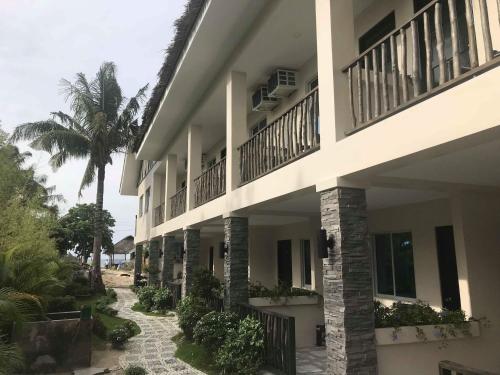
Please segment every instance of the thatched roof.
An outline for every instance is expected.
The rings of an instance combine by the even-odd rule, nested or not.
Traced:
[[[130,235],[117,242],[114,246],[114,254],[128,254],[133,251],[135,250],[134,237]]]
[[[183,14],[174,22],[175,30],[175,35],[167,49],[164,62],[158,74],[158,80],[145,107],[142,118],[141,133],[135,145],[135,152],[138,149],[158,109],[165,92],[173,77],[180,58],[189,39],[193,28],[207,0],[188,0]]]

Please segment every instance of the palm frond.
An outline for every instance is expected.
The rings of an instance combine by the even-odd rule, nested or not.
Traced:
[[[22,124],[16,127],[10,138],[11,141],[14,142],[25,140],[32,140],[43,135],[56,130],[63,130],[67,128],[58,123],[53,120],[44,120],[46,121],[31,122]]]
[[[82,125],[75,119],[69,115],[61,111],[56,111],[58,112],[51,112],[51,113],[55,119],[56,118],[62,123],[75,130],[82,135],[86,136],[90,141],[91,135],[83,125]]]
[[[24,365],[24,361],[20,351],[18,347],[14,344],[7,344],[5,337],[0,336],[0,375],[9,375],[17,372],[23,369]]]
[[[80,198],[82,195],[82,191],[87,187],[91,185],[95,178],[96,166],[93,159],[91,158],[90,158],[87,164],[81,183],[78,194]]]

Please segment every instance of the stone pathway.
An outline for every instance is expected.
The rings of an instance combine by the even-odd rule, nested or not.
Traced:
[[[131,306],[138,300],[136,296],[129,288],[116,288],[118,300],[113,307],[118,310],[118,316],[126,319],[130,319],[136,322],[141,329],[141,334],[135,336],[129,340],[125,347],[123,355],[120,356],[119,361],[120,367],[125,368],[131,364],[142,366],[148,370],[148,374],[153,375],[185,374],[184,375],[204,374],[174,357],[176,345],[171,338],[180,332],[177,323],[177,317],[162,317],[148,316],[141,313],[131,310]]]

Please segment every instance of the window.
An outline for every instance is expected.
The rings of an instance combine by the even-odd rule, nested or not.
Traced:
[[[307,86],[306,91],[309,92],[313,90],[318,87],[319,82],[318,80],[318,76],[316,76],[307,83]]]
[[[146,191],[145,196],[144,207],[144,211],[146,214],[149,210],[150,196],[150,189],[149,187]]]
[[[220,159],[222,159],[226,158],[226,148],[224,147],[220,152]]]
[[[310,244],[310,240],[300,240],[301,262],[302,267],[301,270],[302,287],[311,288],[312,283],[311,258]]]
[[[143,203],[144,197],[142,194],[139,199],[139,216],[140,218],[143,214]]]
[[[402,233],[378,234],[374,236],[376,288],[378,294],[408,298],[416,298],[412,237],[410,232]]]
[[[396,23],[395,16],[395,12],[393,11],[359,38],[359,53],[361,54],[395,29]]]
[[[267,119],[264,118],[252,127],[250,131],[250,135],[251,137],[258,133],[261,130],[267,126]]]

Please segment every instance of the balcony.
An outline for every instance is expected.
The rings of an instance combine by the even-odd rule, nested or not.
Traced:
[[[194,180],[195,189],[194,204],[197,207],[202,205],[225,194],[226,188],[226,159],[224,158],[209,168],[200,176]]]
[[[153,217],[153,226],[155,227],[164,223],[164,217],[165,205],[163,202],[162,204],[154,208]]]
[[[473,8],[470,1],[444,0],[434,0],[415,14],[413,18],[378,42],[360,55],[343,70],[347,77],[349,88],[348,92],[352,122],[352,128],[345,133],[349,135],[420,102],[477,75],[498,63],[498,53],[493,50],[490,26],[490,22],[498,22],[498,18],[492,9],[488,10],[486,1],[478,1],[481,23],[480,29],[474,22]],[[477,38],[481,38],[484,49],[484,62],[479,62]]]
[[[179,190],[170,199],[171,208],[170,217],[173,218],[181,215],[182,214],[186,212],[186,203],[187,189],[188,188],[184,187]]]
[[[241,184],[247,183],[286,165],[319,149],[320,144],[319,125],[319,93],[316,88],[276,120],[261,130],[238,148],[240,159],[240,174]]]

